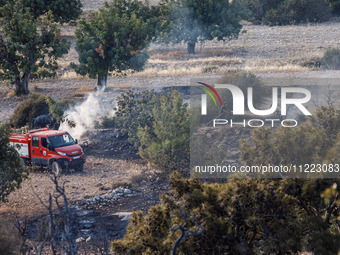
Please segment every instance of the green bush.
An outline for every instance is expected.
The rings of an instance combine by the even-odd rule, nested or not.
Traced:
[[[8,195],[16,189],[20,188],[21,183],[27,176],[27,172],[23,164],[20,159],[18,154],[14,147],[11,146],[9,137],[10,131],[10,127],[7,125],[0,125],[0,203],[6,200]]]
[[[333,70],[340,70],[340,49],[338,48],[330,48],[325,51],[322,61],[322,64],[327,68]]]
[[[120,95],[117,99],[116,115],[113,117],[104,117],[97,126],[101,128],[119,128],[122,133],[128,135],[128,140],[139,152],[140,156],[145,159],[153,166],[166,172],[174,170],[187,169],[189,160],[189,114],[180,94],[176,89],[172,89],[168,94],[156,94],[153,90],[140,92],[131,90]]]
[[[323,213],[326,207],[320,195],[334,180],[294,179],[279,180],[271,179],[228,179],[226,183],[220,184],[210,184],[202,183],[195,179],[184,179],[176,172],[171,178],[170,183],[172,188],[169,196],[163,195],[160,203],[149,210],[148,214],[144,215],[140,212],[135,212],[130,220],[125,238],[112,242],[112,253],[117,254],[170,254],[173,246],[181,231],[175,231],[173,235],[171,233],[170,224],[184,227],[189,231],[197,231],[199,225],[204,229],[200,235],[185,238],[178,248],[177,254],[225,254],[229,255],[242,254],[294,254],[308,250],[316,254],[331,255],[337,254],[340,247],[340,235],[330,230],[337,224],[333,222],[329,225],[323,219]]]
[[[322,107],[316,111],[313,117],[309,119],[304,123],[295,128],[285,128],[281,127],[275,130],[267,128],[261,128],[254,130],[252,141],[243,141],[240,148],[242,160],[248,165],[267,164],[279,165],[302,164],[309,164],[314,163],[318,164],[325,163],[336,163],[340,155],[339,147],[340,141],[340,110],[330,106],[328,107]]]
[[[104,118],[102,121],[102,125],[109,127],[111,124],[120,129],[121,132],[128,135],[128,140],[136,149],[140,146],[140,142],[137,136],[138,128],[140,127],[151,126],[154,118],[153,115],[152,110],[154,106],[159,105],[160,96],[156,94],[153,90],[146,90],[142,92],[138,92],[133,90],[130,90],[117,97],[117,101],[116,114],[112,121],[110,118]]]
[[[31,126],[34,118],[40,115],[45,114],[51,114],[52,119],[59,123],[62,121],[63,113],[64,115],[64,110],[72,104],[72,102],[67,100],[58,101],[49,96],[45,96],[36,94],[31,94],[25,101],[18,105],[10,119],[10,125],[15,128],[20,128],[27,125]]]
[[[285,0],[278,5],[276,9],[271,9],[266,12],[265,18],[267,22],[273,25],[285,25],[294,23],[315,22],[321,22],[328,21],[331,16],[330,8],[325,1],[317,0],[308,0],[310,1],[302,0]]]
[[[154,105],[152,112],[153,120],[150,126],[140,126],[138,129],[137,136],[140,142],[139,152],[140,156],[144,158],[152,165],[166,172],[170,172],[174,170],[183,170],[189,168],[189,144],[190,128],[189,115],[186,104],[184,104],[180,93],[173,88],[170,93],[161,96],[157,105]]]
[[[328,0],[331,10],[333,14],[339,16],[340,14],[340,1],[338,0]]]
[[[320,0],[252,0],[238,0],[241,4],[250,10],[251,15],[250,21],[254,20],[262,22],[273,25],[282,25],[295,24],[307,22],[319,22],[328,21],[331,17],[331,11],[337,6],[334,2],[333,5],[326,1]]]
[[[37,80],[49,78],[54,78],[58,75],[57,74],[55,71],[51,72],[49,70],[42,68],[40,69],[38,69],[38,71],[34,73],[31,74],[30,77],[31,80]]]

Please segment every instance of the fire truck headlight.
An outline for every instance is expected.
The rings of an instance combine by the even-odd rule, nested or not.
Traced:
[[[66,156],[67,154],[66,153],[58,152],[59,155]]]

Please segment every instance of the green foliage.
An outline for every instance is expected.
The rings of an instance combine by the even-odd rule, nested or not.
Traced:
[[[54,21],[62,23],[68,22],[72,20],[76,20],[80,16],[81,10],[82,5],[80,0],[23,0],[25,1],[18,0],[13,1],[19,3],[25,8],[29,10],[33,17],[33,19],[36,19],[43,15],[48,13],[49,11],[52,13]],[[10,0],[2,0],[0,3],[0,8],[6,4],[14,2]]]
[[[27,172],[22,162],[21,161],[17,152],[10,144],[9,136],[10,132],[10,127],[7,125],[0,125],[0,202],[6,201],[6,197],[12,192],[16,189],[19,188],[23,180],[23,179],[27,177]]]
[[[129,92],[123,93],[117,97],[117,102],[116,115],[114,119],[115,126],[120,129],[121,132],[128,135],[128,141],[133,144],[135,148],[139,148],[140,142],[137,133],[139,127],[151,127],[154,120],[153,112],[153,108],[159,106],[160,97],[152,90],[150,91],[146,90],[142,92],[138,92],[131,90],[127,91]],[[110,123],[110,121],[106,119],[105,123]]]
[[[65,39],[61,39],[60,32],[52,21],[53,17],[50,13],[46,16],[35,19],[29,9],[23,7],[20,2],[10,2],[0,8],[0,80],[7,80],[14,84],[16,89],[16,94],[29,94],[28,83],[31,74],[37,72],[39,67],[54,71],[59,67],[56,60],[68,51],[70,45]]]
[[[188,44],[188,53],[193,54],[195,53],[194,49],[199,37],[201,41],[214,39],[221,40],[237,38],[242,26],[239,23],[240,17],[239,15],[240,7],[236,2],[232,1],[217,0],[213,1],[185,0],[166,0],[161,3],[166,7],[166,11],[163,11],[162,15],[163,21],[161,25],[161,31],[159,35],[160,40],[167,43],[177,43],[184,42]]]
[[[38,69],[37,72],[31,74],[30,76],[30,80],[40,80],[48,78],[54,78],[58,75],[57,74],[55,71],[50,72],[49,70],[42,68],[40,69]]]
[[[35,18],[36,18],[51,11],[54,21],[58,22],[63,23],[78,19],[82,11],[81,9],[82,5],[81,0],[29,0],[25,2],[25,6],[29,8],[30,12],[32,12]]]
[[[262,22],[273,25],[283,25],[300,23],[307,22],[321,22],[329,20],[331,16],[331,12],[332,4],[327,1],[321,0],[309,0],[311,1],[303,0],[250,0],[238,0],[238,2],[246,8],[248,8],[251,12],[251,16],[250,20],[254,20]]]
[[[139,155],[144,158],[152,165],[166,172],[175,170],[187,169],[189,160],[189,115],[187,105],[183,103],[182,97],[178,91],[174,88],[167,94],[158,95],[153,90],[149,91],[138,92],[131,90],[122,94],[117,97],[117,104],[116,113],[113,118],[103,118],[100,127],[109,128],[119,128],[122,133],[128,135],[128,141],[137,149],[139,148]]]
[[[119,73],[126,70],[130,69],[138,71],[142,69],[148,57],[144,50],[148,45],[154,33],[154,18],[151,18],[152,10],[147,3],[145,5],[142,1],[134,0],[117,0],[110,4],[107,4],[97,12],[92,14],[87,21],[83,19],[79,22],[76,31],[77,44],[76,49],[79,54],[79,65],[71,64],[75,68],[76,72],[82,75],[89,75],[90,78],[98,78],[98,87],[106,86],[107,75],[111,72]]]
[[[323,22],[329,20],[331,16],[330,10],[328,6],[325,1],[317,0],[308,0],[310,1],[302,0],[285,0],[277,6],[277,9],[271,9],[267,11],[265,17],[267,22],[274,25],[279,24],[277,25],[282,25],[294,23],[313,22]]]
[[[170,172],[174,170],[183,170],[189,168],[189,144],[190,128],[189,115],[186,104],[184,104],[180,93],[173,88],[172,91],[166,95],[162,95],[159,100],[159,104],[154,106],[152,109],[153,121],[150,126],[139,126],[137,136],[141,145],[139,148],[139,154],[144,158],[152,165],[166,172]]]
[[[338,0],[329,0],[328,3],[329,1],[329,5],[331,9],[332,13],[339,16],[340,14],[340,1]]]
[[[67,101],[58,101],[48,96],[44,96],[36,94],[31,94],[25,101],[18,105],[10,119],[10,125],[15,128],[20,128],[27,125],[31,126],[33,119],[40,115],[47,114],[51,114],[52,119],[59,123],[63,121],[63,117],[64,111],[71,103]]]
[[[340,49],[336,48],[330,48],[326,50],[322,59],[322,64],[327,68],[333,70],[340,70]]]
[[[179,245],[177,254],[285,254],[301,252],[306,250],[320,254],[337,254],[340,247],[339,239],[340,233],[334,233],[329,229],[336,224],[332,221],[330,225],[324,219],[326,205],[322,201],[320,194],[333,180],[298,180],[288,179],[284,180],[264,179],[230,179],[224,184],[204,184],[195,179],[184,179],[176,172],[171,178],[170,182],[172,188],[170,196],[163,195],[161,203],[151,208],[146,216],[139,212],[133,213],[125,238],[112,242],[112,253],[125,254],[130,250],[130,254],[169,254],[178,235],[172,236],[170,230],[170,225],[183,223],[184,219],[178,209],[180,205],[184,206],[186,211],[195,217],[188,218],[188,227],[194,230],[196,223],[204,228],[202,235],[188,237]]]
[[[260,128],[253,131],[253,141],[243,141],[240,148],[242,160],[248,165],[267,164],[280,165],[316,163],[335,163],[340,154],[338,149],[340,129],[340,111],[333,106],[321,107],[309,121],[302,124],[295,128],[287,128],[281,127],[275,131],[267,128]]]

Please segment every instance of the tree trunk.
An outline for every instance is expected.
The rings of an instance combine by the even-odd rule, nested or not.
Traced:
[[[187,44],[188,54],[195,54],[195,44],[197,43],[193,42],[188,42]]]
[[[15,93],[18,97],[19,96],[23,94],[21,83],[20,77],[17,77],[15,80]]]
[[[98,81],[97,85],[95,89],[95,91],[100,91],[105,92],[107,87],[107,74],[105,75],[99,76],[98,74]]]
[[[20,77],[17,77],[15,80],[15,89],[16,95],[29,94],[28,84],[29,80],[30,74],[24,73],[24,75],[23,75],[21,80]]]
[[[23,86],[22,84],[23,89],[23,93],[25,94],[29,94],[28,84],[30,75],[28,72],[28,74],[24,73],[23,77],[22,81],[23,79]]]

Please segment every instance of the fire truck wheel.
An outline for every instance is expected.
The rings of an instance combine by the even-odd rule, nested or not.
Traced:
[[[78,166],[74,169],[78,172],[83,172],[83,165],[79,165],[81,166]]]
[[[53,174],[57,176],[59,176],[61,174],[62,170],[61,166],[60,165],[57,161],[54,161],[52,164],[52,165],[51,169]]]

